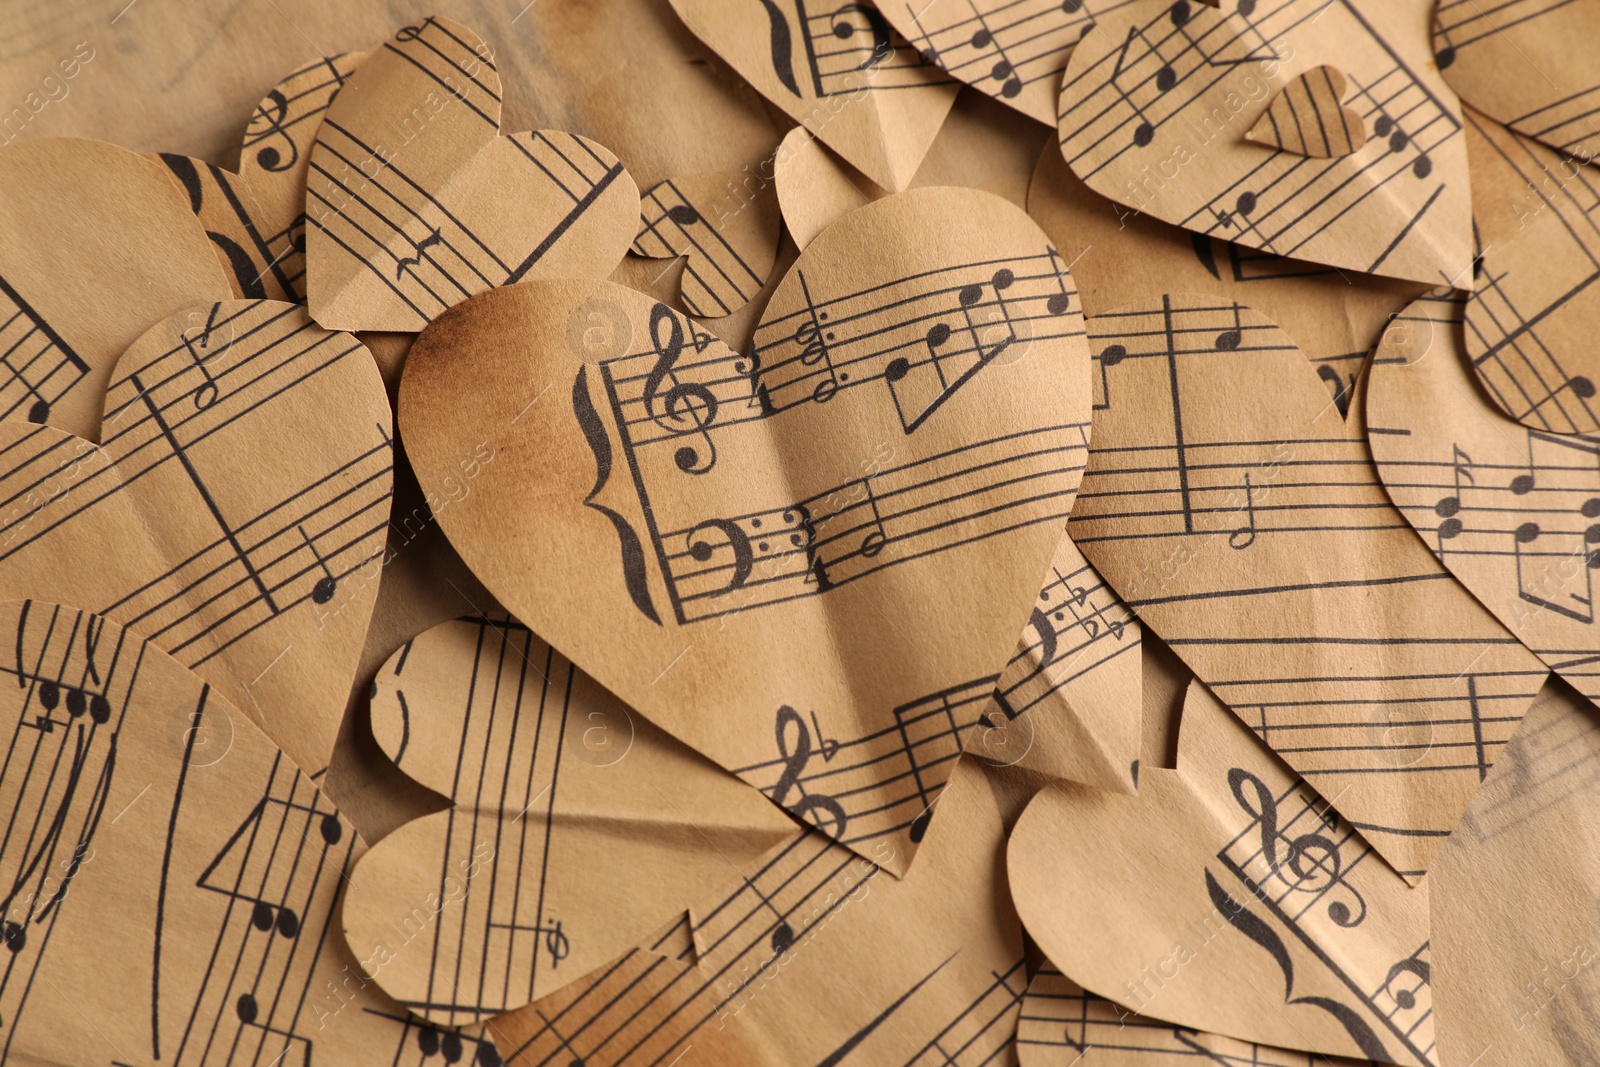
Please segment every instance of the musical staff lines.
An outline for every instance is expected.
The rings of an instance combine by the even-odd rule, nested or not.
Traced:
[[[797,95],[825,98],[855,91],[868,84],[874,91],[918,89],[948,81],[923,51],[911,46],[884,16],[878,6],[871,2],[844,3],[830,11],[809,12],[806,0],[793,0],[794,16],[801,29],[811,80],[808,93],[803,93],[790,77],[784,84]],[[779,6],[788,7],[788,0],[776,0],[766,5],[774,30],[773,66],[781,80],[786,78],[777,43],[777,26],[784,16]]]
[[[47,422],[53,407],[89,373],[89,366],[4,277],[0,275],[0,366],[8,377],[0,385],[0,418],[11,418],[21,411],[28,422],[39,424]]]
[[[1249,309],[1164,297],[1161,304],[1109,313],[1090,323],[1094,346],[1117,357],[1095,428],[1095,447],[1069,528],[1076,543],[1125,600],[1258,735],[1355,821],[1397,870],[1423,871],[1543,681],[1542,666],[1460,587],[1416,538],[1379,483],[1360,430],[1334,420],[1322,388],[1288,338]],[[1247,411],[1229,399],[1243,395],[1272,380],[1280,400],[1270,411]],[[1378,791],[1361,785],[1373,775],[1393,783]],[[1315,634],[1288,619],[1316,618]]]
[[[645,191],[642,197],[642,229],[632,246],[633,253],[650,258],[687,257],[680,294],[684,306],[693,316],[723,317],[745,305],[763,288],[775,258],[779,224],[773,196],[759,196],[747,201],[741,198],[743,173],[696,174],[665,180]],[[730,210],[724,208],[731,190],[737,195]]]

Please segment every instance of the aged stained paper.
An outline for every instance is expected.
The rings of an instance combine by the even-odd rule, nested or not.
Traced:
[[[1600,65],[1595,62],[1594,42],[1600,38],[1600,12],[1592,3],[1557,0],[1510,0],[1484,5],[1474,0],[1440,0],[1434,13],[1433,44],[1437,66],[1447,83],[1467,103],[1524,135],[1582,159],[1592,159],[1600,149],[1595,135],[1600,132]]]
[[[616,285],[536,282],[484,295],[429,327],[411,351],[401,389],[402,432],[424,488],[480,438],[498,451],[479,492],[440,518],[451,540],[503,604],[623,700],[800,816],[865,852],[876,837],[893,837],[903,866],[923,832],[950,757],[961,748],[959,707],[985,704],[1024,627],[1069,509],[1087,448],[1088,364],[1069,274],[1021,210],[985,193],[930,188],[884,200],[853,213],[811,244],[771,299],[751,350],[740,357],[665,306]],[[859,769],[837,796],[801,784],[825,764]]]
[[[1185,0],[1141,0],[1102,18],[1069,58],[1060,103],[1059,130],[1063,156],[1089,187],[1134,211],[1270,253],[1347,269],[1438,284],[1461,277],[1473,257],[1466,157],[1458,103],[1431,67],[1424,7],[1367,0],[1267,0],[1231,15]],[[1278,92],[1296,76],[1326,63],[1344,71],[1354,89],[1348,104],[1371,135],[1364,148],[1345,156],[1322,160],[1242,141]]]
[[[182,193],[160,164],[114,146],[93,141],[51,140],[0,149],[0,417],[52,425],[92,440],[98,437],[100,408],[113,363],[151,325],[194,301],[227,298],[231,290],[203,231],[189,212]]]
[[[1592,889],[1598,877],[1596,827],[1600,809],[1600,723],[1594,706],[1554,678],[1542,692],[1444,850],[1430,879],[1442,1058],[1444,1063],[1499,1067],[1533,1063],[1578,1067],[1600,1056],[1600,922]]]
[[[323,58],[295,70],[278,83],[256,107],[246,127],[238,173],[231,173],[211,163],[164,151],[157,157],[181,183],[238,297],[304,302],[305,200],[310,150],[328,105],[366,53],[349,53]]]
[[[384,966],[376,956],[357,960],[346,950],[334,912],[344,876],[365,847],[349,824],[273,744],[210,686],[149,643],[101,617],[39,601],[0,604],[0,635],[11,650],[4,692],[14,723],[0,780],[0,797],[14,824],[34,827],[0,842],[0,867],[8,887],[4,931],[7,965],[0,973],[0,1057],[31,1063],[114,1063],[144,1066],[230,1062],[393,1065],[431,1049],[453,1062],[490,1067],[503,1061],[479,1032],[445,1032],[409,1016],[370,980]],[[482,890],[478,869],[462,870],[413,897],[392,917],[407,942],[428,937],[463,900]]]
[[[800,0],[764,0],[759,6],[728,0],[672,0],[673,8],[691,30],[772,103],[817,136],[875,182],[892,192],[906,190],[955,98],[958,84],[904,41],[871,2],[850,3],[831,10],[810,8]]]
[[[1596,627],[1594,576],[1600,565],[1600,436],[1550,433],[1518,424],[1488,402],[1469,371],[1463,343],[1462,298],[1442,289],[1412,304],[1388,329],[1376,351],[1367,393],[1368,439],[1374,461],[1390,498],[1436,556],[1512,633],[1556,672],[1591,699],[1600,698],[1600,627]]]
[[[312,149],[306,199],[306,287],[312,317],[331,329],[416,331],[447,307],[486,289],[533,277],[606,276],[632,243],[639,221],[637,189],[620,162],[602,145],[560,131],[536,131],[500,136],[500,82],[489,46],[471,30],[448,19],[432,18],[402,28],[358,67],[326,112]]]
[[[686,1061],[768,1067],[810,1062],[845,1067],[894,1067],[939,1062],[970,1064],[1007,1063],[1025,985],[1020,929],[1003,885],[1003,817],[982,769],[964,759],[939,800],[940,814],[911,873],[899,881],[884,872],[893,844],[879,841],[879,866],[809,830],[750,864],[728,869],[727,882],[689,909],[688,930],[668,930],[550,998],[490,1023],[488,1029],[511,1065],[586,1063],[587,1067],[617,1067]]]
[[[735,312],[763,289],[776,257],[781,220],[775,191],[763,184],[751,188],[743,171],[684,175],[670,178],[643,191],[641,228],[631,252],[652,259],[686,259],[680,286],[681,307],[696,317],[719,318]]]
[[[488,853],[483,888],[462,902],[458,914],[425,951],[401,952],[376,980],[414,1014],[451,1027],[524,1006],[607,962],[726,876],[728,863],[744,865],[793,834],[794,822],[761,795],[668,737],[601,688],[525,628],[508,620],[464,619],[437,626],[402,647],[378,674],[372,705],[373,731],[384,750],[408,775],[455,800],[455,808],[409,823],[372,847],[352,871],[342,917],[352,951],[363,958],[393,939],[391,917],[457,865]]]
[[[1435,1065],[1427,894],[1395,874],[1327,800],[1278,760],[1200,684],[1190,685],[1183,716],[1177,770],[1151,769],[1142,776],[1137,798],[1056,785],[1038,794],[1020,819],[1008,844],[1008,872],[1014,900],[1028,932],[1067,978],[1137,1015],[1260,1044],[1402,1064]]]
[[[327,766],[378,586],[366,573],[382,552],[391,491],[391,412],[370,355],[352,336],[320,330],[298,305],[267,301],[226,301],[193,306],[153,326],[119,361],[105,397],[103,444],[98,446],[49,427],[0,421],[7,462],[0,473],[0,594],[73,600],[136,630],[205,679],[267,732],[301,768],[314,773]]]
[[[1125,601],[1258,736],[1302,775],[1399,871],[1416,880],[1427,867],[1536,692],[1546,668],[1445,570],[1390,502],[1369,457],[1359,404],[1344,422],[1297,347],[1276,327],[1248,307],[1180,293],[1089,319],[1097,369],[1093,452],[1068,530],[1081,550]]]

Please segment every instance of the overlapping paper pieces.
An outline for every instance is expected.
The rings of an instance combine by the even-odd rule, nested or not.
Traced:
[[[1026,982],[1020,931],[1004,886],[1003,816],[984,771],[972,760],[962,760],[939,802],[940,813],[911,872],[899,881],[884,872],[893,844],[878,842],[879,866],[809,830],[736,872],[689,911],[688,930],[670,929],[557,994],[487,1024],[497,1043],[515,1062],[631,1067],[695,1057],[709,1063],[784,1067],[796,1063],[910,1064],[931,1062],[1006,1063]]]
[[[1420,878],[1541,684],[1547,669],[1449,574],[1390,503],[1368,453],[1359,403],[1344,422],[1302,354],[1283,332],[1250,308],[1179,293],[1089,319],[1091,347],[1098,362],[1093,449],[1068,532],[1105,580],[1229,707],[1351,822],[1389,863],[1412,880]]]
[[[1440,0],[1433,15],[1433,49],[1439,72],[1462,100],[1516,131],[1556,149],[1590,160],[1600,149],[1600,68],[1592,45],[1600,36],[1600,10],[1590,3],[1555,0],[1518,0],[1482,6],[1473,0]]]
[[[1247,139],[1280,150],[1317,158],[1328,158],[1347,155],[1363,146],[1368,139],[1361,115],[1341,103],[1349,88],[1344,73],[1333,67],[1321,66],[1301,74],[1284,86],[1272,99],[1266,111],[1246,135]]]
[[[366,53],[351,53],[319,59],[296,69],[277,84],[257,106],[246,126],[238,173],[178,153],[160,153],[157,157],[183,186],[191,208],[202,224],[230,281],[235,296],[301,302],[305,301],[305,198],[311,148],[328,105]]]
[[[306,263],[308,300],[313,318],[332,329],[416,331],[445,308],[486,289],[536,277],[604,277],[617,265],[634,239],[640,221],[637,188],[617,159],[600,144],[554,130],[500,135],[500,83],[489,48],[474,32],[448,19],[431,18],[401,29],[357,68],[327,110],[311,151],[306,200]]]
[[[15,726],[0,796],[15,825],[33,827],[0,843],[0,864],[10,888],[4,930],[8,980],[0,993],[7,1056],[33,1063],[279,1062],[390,1065],[417,1047],[452,1050],[451,1062],[494,1067],[502,1058],[477,1032],[444,1033],[408,1015],[369,979],[378,964],[350,956],[333,920],[343,876],[365,847],[349,824],[268,738],[214,689],[157,648],[102,617],[37,601],[0,603],[0,637],[16,654],[0,692]],[[415,938],[448,919],[436,894],[417,893]]]
[[[353,337],[319,329],[298,304],[228,300],[179,312],[153,325],[120,359],[104,397],[103,445],[48,427],[0,419],[7,464],[0,476],[0,498],[8,501],[0,529],[0,596],[53,598],[91,609],[138,632],[191,668],[264,729],[302,769],[320,772],[332,752],[377,590],[369,562],[382,554],[390,501],[392,458],[390,407],[370,356]]]
[[[439,518],[452,542],[501,603],[632,707],[768,793],[777,803],[865,853],[879,836],[897,841],[896,874],[904,871],[965,730],[987,706],[998,673],[1022,632],[1070,508],[1088,444],[1088,361],[1070,278],[1036,226],[1016,207],[981,192],[930,188],[887,199],[850,214],[815,240],[774,293],[750,352],[740,357],[666,306],[619,286],[574,281],[533,283],[485,294],[435,321],[411,350],[401,388],[401,430],[425,490],[483,440],[497,451],[477,490]]]
[[[1376,351],[1367,394],[1368,439],[1377,470],[1393,503],[1450,572],[1556,673],[1590,698],[1600,697],[1600,630],[1595,623],[1595,571],[1600,568],[1600,437],[1546,433],[1517,423],[1487,401],[1471,374],[1463,344],[1462,299],[1445,289],[1413,303],[1387,331]]]
[[[1432,68],[1425,15],[1420,6],[1359,0],[1333,5],[1314,0],[1267,0],[1246,13],[1227,14],[1188,0],[1141,0],[1102,17],[1069,58],[1060,100],[1059,127],[1063,156],[1089,187],[1139,213],[1276,254],[1348,269],[1440,284],[1465,275],[1473,253],[1465,146],[1458,103]],[[1372,135],[1363,148],[1346,156],[1320,160],[1244,140],[1279,91],[1301,73],[1325,64],[1343,71],[1354,88],[1348,104]]]
[[[766,0],[758,6],[731,0],[671,0],[672,6],[690,30],[766,98],[878,184],[892,191],[905,191],[956,97],[958,84],[894,32],[878,8],[869,3],[846,4],[831,10],[810,10],[799,0]]]
[[[1334,398],[1341,416],[1348,411],[1358,374],[1390,317],[1430,287],[1425,284],[1347,272],[1272,255],[1216,237],[1190,233],[1147,214],[1132,215],[1083,184],[1052,145],[1040,158],[1029,190],[1028,209],[1072,268],[1086,315],[1093,317],[1135,300],[1171,291],[1207,293],[1219,304],[1246,303],[1275,321],[1296,341]]]
[[[1110,1000],[1088,993],[1046,961],[1031,977],[1019,1020],[1016,1049],[1020,1067],[1071,1067],[1085,1061],[1112,1067],[1172,1067],[1198,1061],[1233,1067],[1354,1067],[1371,1063],[1290,1050],[1199,1031],[1138,1014]]]
[[[111,145],[92,141],[44,139],[12,145],[0,152],[0,391],[0,417],[49,424],[93,440],[98,434],[101,401],[113,363],[151,324],[196,301],[227,299],[231,290],[203,231],[188,211],[182,193],[160,164]]]
[[[1579,1065],[1594,1062],[1600,1043],[1596,990],[1600,977],[1600,918],[1592,890],[1600,874],[1595,826],[1600,825],[1600,725],[1594,705],[1554,679],[1544,689],[1447,844],[1430,876],[1436,1001],[1440,1011],[1439,1045],[1444,1062],[1500,1067],[1534,1063]]]
[[[793,834],[795,823],[766,799],[635,715],[526,629],[506,621],[460,620],[429,630],[399,650],[379,673],[372,705],[373,734],[405,773],[456,801],[453,808],[407,824],[375,845],[355,867],[342,914],[351,949],[362,958],[397,940],[395,917],[451,873],[480,861],[479,881],[421,951],[393,949],[394,958],[375,978],[384,990],[418,1015],[451,1027],[522,1007],[601,966],[695,901],[705,890]]]
[[[739,309],[761,292],[772,270],[780,234],[781,217],[775,193],[766,183],[743,172],[686,174],[660,182],[643,192],[641,229],[631,248],[635,254],[654,259],[685,259],[680,296],[680,305],[692,315],[719,319]]]
[[[1026,930],[1070,980],[1143,1016],[1266,1045],[1403,1064],[1435,1065],[1427,890],[1409,886],[1317,792],[1283,765],[1199,683],[1191,684],[1183,712],[1177,768],[1145,771],[1136,797],[1057,784],[1038,793],[1008,840],[1007,866],[1013,897]]]
[[[1600,178],[1597,168],[1569,158],[1469,111],[1466,116],[1473,185],[1474,219],[1481,247],[1466,308],[1466,353],[1483,388],[1504,413],[1532,428],[1555,433],[1592,433],[1600,429],[1600,361],[1593,344],[1593,324],[1600,309],[1596,283],[1600,281]]]

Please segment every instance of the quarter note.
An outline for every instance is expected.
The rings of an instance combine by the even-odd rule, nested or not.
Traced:
[[[296,524],[303,539],[325,574],[314,583],[311,595],[312,601],[317,604],[327,604],[337,592],[337,579],[327,562],[321,555],[312,539],[306,531],[303,524]]]

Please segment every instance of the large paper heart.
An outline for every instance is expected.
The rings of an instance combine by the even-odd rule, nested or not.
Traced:
[[[353,871],[342,917],[352,951],[364,958],[395,939],[394,920],[452,871],[480,863],[479,888],[454,904],[448,924],[420,950],[399,951],[377,977],[380,985],[415,1014],[444,1025],[458,1025],[527,1005],[625,951],[716,883],[793,834],[794,822],[760,795],[639,718],[526,629],[511,622],[463,619],[433,628],[400,649],[379,672],[372,703],[374,735],[403,771],[456,801],[453,808],[407,824],[372,847]]]
[[[376,583],[358,576],[383,550],[391,487],[392,446],[388,400],[369,353],[352,337],[319,329],[300,306],[267,301],[228,301],[177,314],[151,328],[120,360],[105,398],[104,443],[99,446],[48,427],[0,421],[7,462],[0,474],[0,595],[54,597],[88,606],[137,631],[193,669],[253,719],[305,770],[321,771],[333,748],[376,592]]]
[[[900,881],[811,830],[738,870],[691,908],[687,923],[664,932],[565,990],[488,1024],[498,1044],[521,1062],[627,1067],[695,1061],[756,1067],[785,1067],[798,1063],[859,1067],[934,1061],[956,1051],[962,1064],[1007,1063],[1025,984],[1020,928],[1004,889],[1001,808],[982,769],[966,759],[954,774],[916,868]]]
[[[1017,207],[978,191],[930,188],[885,199],[851,214],[816,239],[774,293],[750,352],[740,357],[664,305],[618,285],[544,281],[483,295],[434,323],[411,350],[401,387],[402,435],[425,490],[482,440],[497,452],[474,492],[440,518],[447,535],[503,604],[629,705],[846,843],[893,834],[902,871],[951,758],[960,747],[956,707],[986,700],[1024,625],[1072,501],[1087,446],[1088,360],[1068,275],[1038,229]],[[826,791],[803,783],[826,764],[833,773]]]
[[[1464,276],[1473,253],[1465,146],[1458,103],[1431,67],[1426,28],[1411,10],[1370,0],[1331,5],[1314,0],[1276,0],[1252,5],[1249,14],[1226,14],[1190,0],[1139,0],[1100,20],[1069,58],[1058,108],[1062,152],[1076,174],[1099,194],[1184,228],[1297,259],[1436,284]],[[1267,109],[1269,100],[1297,74],[1328,64],[1346,72],[1355,90],[1350,105],[1374,136],[1355,153],[1324,160],[1271,149],[1243,139]]]
[[[366,54],[350,53],[315,60],[295,70],[278,83],[257,106],[246,126],[238,174],[209,163],[176,153],[161,153],[158,157],[185,188],[191,208],[203,226],[231,282],[235,296],[301,302],[305,301],[305,201],[310,152],[323,116],[335,95]]]
[[[1243,721],[1353,822],[1399,871],[1420,878],[1536,692],[1546,671],[1435,559],[1389,502],[1369,456],[1358,409],[1344,422],[1301,353],[1281,330],[1250,309],[1203,298],[1171,295],[1089,320],[1099,366],[1093,452],[1069,529],[1084,554],[1138,614]]]
[[[613,154],[589,140],[554,130],[500,136],[500,83],[488,46],[472,31],[448,19],[430,18],[403,29],[359,66],[327,111],[311,152],[307,194],[307,294],[313,318],[330,329],[416,331],[445,308],[492,287],[538,277],[605,277],[622,258],[638,230],[638,190]]]
[[[16,656],[3,691],[10,736],[0,779],[0,801],[13,825],[32,827],[0,843],[0,866],[8,891],[3,929],[6,967],[0,974],[0,1048],[28,1063],[118,1063],[144,1067],[195,1062],[395,1064],[419,1046],[454,1050],[450,1062],[495,1067],[502,1061],[492,1044],[476,1033],[443,1033],[410,1017],[370,981],[380,962],[351,957],[337,931],[334,913],[345,874],[365,847],[350,825],[272,743],[207,684],[154,646],[101,617],[37,601],[0,603],[0,637]],[[441,918],[435,909],[418,933]]]
[[[1202,685],[1192,683],[1185,703],[1176,771],[1153,767],[1143,775],[1137,798],[1056,785],[1039,793],[1021,816],[1009,841],[1007,866],[1012,892],[1025,927],[1055,965],[1075,983],[1146,1016],[1262,1044],[1404,1064],[1435,1064],[1429,959],[1429,916],[1426,890],[1412,888],[1379,859],[1353,826],[1334,813],[1328,802],[1266,750]]]
[[[1482,6],[1471,0],[1440,0],[1434,12],[1433,45],[1437,66],[1452,89],[1469,104],[1525,135],[1580,158],[1592,159],[1599,150],[1600,67],[1591,44],[1600,37],[1600,12],[1592,4],[1526,0]]]
[[[895,192],[906,189],[955,99],[958,86],[895,32],[873,2],[848,3],[830,11],[808,10],[802,0],[760,0],[760,6],[726,0],[670,0],[684,24],[764,96],[878,184]]]
[[[109,144],[78,140],[34,140],[0,150],[0,354],[0,417],[48,423],[89,439],[97,438],[101,402],[113,363],[151,324],[198,300],[227,299],[231,291],[204,232],[187,209],[181,193],[160,164]]]
[[[1600,629],[1596,626],[1594,574],[1600,567],[1600,436],[1547,433],[1518,424],[1490,403],[1475,386],[1463,349],[1462,301],[1446,289],[1413,303],[1386,333],[1377,350],[1366,396],[1369,444],[1381,478],[1395,505],[1449,570],[1530,649],[1562,677],[1591,698],[1600,698]]]

